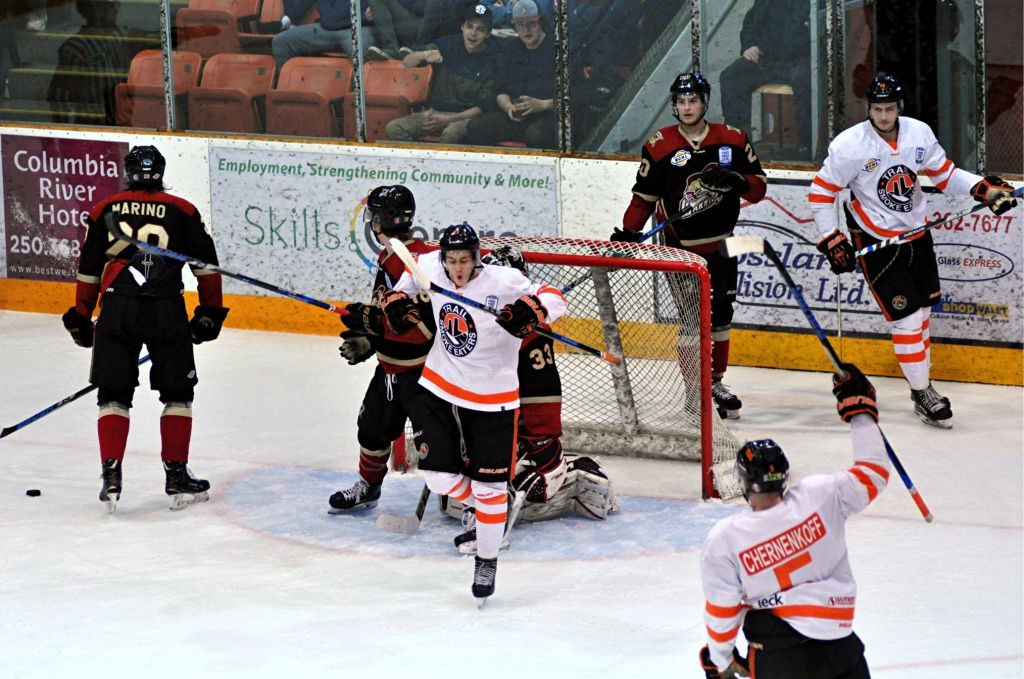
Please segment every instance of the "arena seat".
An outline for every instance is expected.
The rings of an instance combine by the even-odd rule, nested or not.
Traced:
[[[188,106],[190,129],[244,133],[249,132],[263,132],[263,98],[271,90],[275,73],[275,62],[270,55],[243,54],[216,54],[206,62],[199,86],[190,93]]]
[[[339,135],[341,127],[339,120],[342,116],[341,105],[352,84],[353,70],[352,62],[347,59],[332,57],[296,57],[287,61],[282,68],[276,88],[266,95],[266,131],[271,134],[326,137]]]
[[[426,106],[429,96],[433,70],[430,65],[413,68],[406,68],[399,60],[365,62],[363,80],[365,91],[367,140],[386,140],[386,124],[393,119],[407,115]],[[356,138],[354,116],[345,116],[344,128],[346,138]]]
[[[175,16],[175,22],[179,49],[200,53],[205,60],[216,54],[242,51],[238,32],[249,29],[257,18],[259,10],[259,0],[190,0],[189,6],[178,10]]]
[[[145,128],[166,129],[166,122],[162,54],[160,50],[142,50],[134,56],[130,65],[127,82],[118,84],[115,89],[116,125]],[[173,78],[176,106],[176,114],[180,127],[187,127],[187,95],[195,87],[199,77],[202,59],[198,52],[174,51],[172,55]]]

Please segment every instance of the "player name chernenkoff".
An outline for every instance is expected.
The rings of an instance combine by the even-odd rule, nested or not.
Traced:
[[[826,529],[819,515],[815,513],[802,523],[776,536],[740,553],[739,558],[746,572],[751,575],[780,564],[796,554],[807,549],[826,535]]]

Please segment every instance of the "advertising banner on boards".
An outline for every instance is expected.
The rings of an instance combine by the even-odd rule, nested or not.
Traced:
[[[932,338],[975,340],[1019,346],[1024,328],[1021,303],[1024,296],[1024,273],[1021,268],[1023,207],[1018,207],[999,217],[985,209],[932,229],[942,291],[940,302],[932,308],[930,331]],[[837,307],[842,309],[842,331],[888,336],[889,328],[860,272],[834,276],[825,257],[814,248],[819,236],[807,202],[807,185],[769,185],[768,195],[760,203],[743,207],[735,232],[763,236],[777,250],[822,327],[833,333],[838,327]],[[735,326],[808,330],[807,322],[775,266],[765,256],[753,254],[740,258]],[[931,193],[927,197],[929,223],[969,208],[976,203],[968,196]]]
[[[4,251],[6,262],[6,277],[32,280],[65,281],[75,280],[80,249],[86,233],[85,219],[90,209],[103,198],[122,188],[121,161],[127,150],[127,144],[107,141],[75,140],[30,136],[3,135],[0,144],[2,155],[4,205]]]
[[[362,222],[362,202],[373,187],[386,184],[403,184],[412,190],[417,204],[414,234],[433,240],[450,224],[469,222],[481,236],[558,236],[556,159],[540,159],[519,163],[505,159],[458,160],[443,158],[423,158],[266,150],[213,146],[210,152],[212,222],[222,265],[314,297],[333,300],[362,300],[369,296],[379,246]],[[262,294],[260,290],[232,281],[225,281],[227,293]]]

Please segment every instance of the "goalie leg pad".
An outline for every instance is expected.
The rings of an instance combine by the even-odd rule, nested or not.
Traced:
[[[519,492],[527,492],[526,500],[532,503],[549,501],[560,489],[565,479],[566,467],[559,438],[551,437],[521,437],[519,441],[520,457],[517,464],[513,487]]]
[[[576,501],[574,509],[576,513],[589,518],[600,519],[605,519],[608,514],[618,512],[619,506],[610,482],[606,473],[598,461],[590,457],[580,456],[568,461],[567,485],[571,483],[575,494]]]

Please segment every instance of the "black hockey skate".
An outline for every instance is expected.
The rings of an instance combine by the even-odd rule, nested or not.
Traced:
[[[381,493],[381,484],[372,485],[360,478],[351,488],[334,493],[329,499],[330,508],[327,513],[336,514],[354,510],[369,509],[377,506]]]
[[[163,464],[166,476],[165,485],[165,493],[170,496],[170,510],[179,510],[196,503],[207,501],[210,484],[207,480],[198,479],[193,475],[184,462],[164,460]]]
[[[121,461],[116,459],[103,460],[101,477],[103,481],[103,485],[99,495],[99,499],[106,504],[109,512],[113,513],[120,496],[122,487],[122,478]]]
[[[910,389],[915,411],[923,422],[930,425],[946,429],[952,428],[951,420],[952,416],[951,404],[948,398],[942,397],[930,383],[925,389],[919,390]]]
[[[722,383],[721,379],[713,379],[712,384],[712,394],[716,408],[721,419],[739,419],[739,412],[742,406],[741,400],[737,397]]]
[[[475,565],[472,589],[473,596],[477,598],[479,607],[483,606],[487,598],[494,594],[495,588],[497,562],[497,558],[489,559],[484,559],[477,556],[475,559]]]

